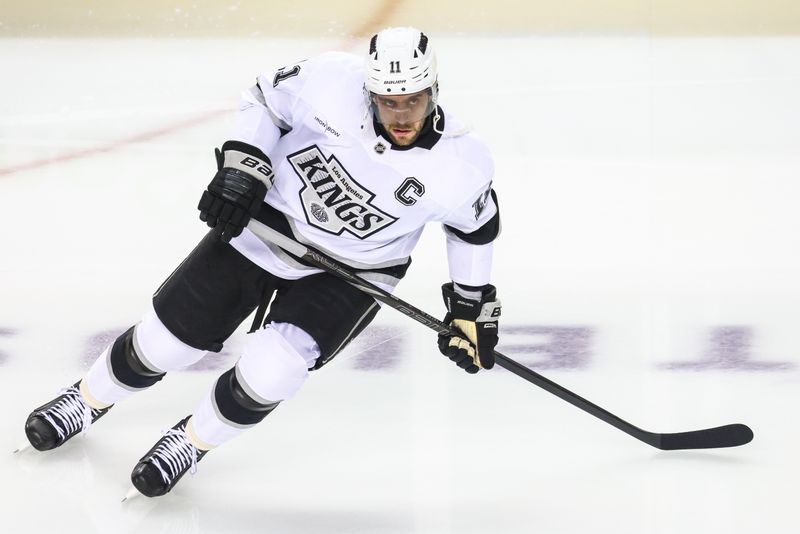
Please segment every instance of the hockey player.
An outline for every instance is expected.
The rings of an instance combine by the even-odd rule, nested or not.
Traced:
[[[246,227],[251,217],[298,241],[309,244],[357,270],[362,277],[391,291],[409,268],[411,252],[427,222],[441,223],[446,234],[450,281],[442,286],[447,321],[464,334],[439,337],[439,350],[470,374],[493,366],[500,306],[490,279],[493,241],[500,231],[498,204],[492,188],[493,163],[487,147],[438,105],[437,62],[427,36],[413,28],[387,28],[371,38],[366,60],[346,53],[327,53],[258,77],[256,85],[244,93],[233,134],[217,153],[218,170],[199,201],[200,218],[213,228],[156,292],[144,318],[109,345],[83,378],[52,401],[32,411],[24,427],[30,443],[38,450],[55,449],[105,415],[114,404],[161,381],[166,372],[192,365],[210,351],[218,351],[237,327],[256,309],[255,328],[235,366],[220,376],[192,413],[163,435],[134,467],[131,477],[136,490],[149,497],[164,495],[211,450],[260,422],[281,402],[294,396],[312,371],[325,365],[370,323],[379,308],[375,300],[337,278],[312,267],[251,233]]]

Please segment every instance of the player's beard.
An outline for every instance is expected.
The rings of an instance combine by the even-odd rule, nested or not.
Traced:
[[[384,125],[384,127],[391,138],[391,141],[398,146],[407,146],[413,143],[419,136],[424,126],[425,121],[424,119],[415,123],[403,124],[398,123],[394,124]]]

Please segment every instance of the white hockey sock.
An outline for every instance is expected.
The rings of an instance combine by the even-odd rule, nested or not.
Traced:
[[[195,446],[202,445],[200,448],[212,448],[220,445],[238,436],[251,426],[239,426],[224,420],[218,415],[215,407],[213,398],[214,394],[214,387],[210,392],[202,399],[200,403],[194,411],[190,420],[192,427],[192,432],[190,435]]]
[[[117,381],[113,376],[110,363],[110,355],[111,345],[109,345],[91,367],[86,375],[81,382],[80,390],[87,403],[91,406],[97,408],[96,404],[106,407],[123,400],[133,394],[136,390],[126,387]]]
[[[260,330],[254,334],[246,345],[242,356],[236,365],[236,376],[239,383],[255,401],[266,404],[292,398],[308,377],[308,368],[313,366],[321,351],[312,337],[298,327],[284,323],[271,323],[268,327]],[[216,382],[196,408],[190,420],[191,432],[187,431],[191,441],[199,448],[215,447],[234,438],[255,425],[251,424],[245,425],[231,421],[221,414],[215,400]]]
[[[95,409],[100,410],[107,408],[113,404],[105,403],[97,399],[93,396],[89,390],[86,379],[82,379],[79,384],[79,391],[85,403],[89,405],[90,407]]]

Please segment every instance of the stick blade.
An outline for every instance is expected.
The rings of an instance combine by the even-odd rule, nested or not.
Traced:
[[[659,443],[655,445],[658,449],[665,450],[702,449],[735,447],[749,443],[754,437],[753,431],[747,426],[743,424],[732,424],[718,427],[688,432],[659,434]]]

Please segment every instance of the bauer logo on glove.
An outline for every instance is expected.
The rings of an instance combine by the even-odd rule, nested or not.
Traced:
[[[227,242],[240,235],[252,217],[256,215],[274,179],[270,159],[256,147],[237,141],[228,141],[216,152],[218,171],[202,195],[198,205],[201,220],[217,231],[222,241]]]
[[[457,287],[452,283],[442,285],[443,298],[448,311],[443,321],[461,334],[455,335],[450,333],[440,334],[438,342],[440,351],[468,373],[476,373],[481,369],[491,369],[494,365],[494,349],[498,341],[498,319],[501,313],[501,304],[496,298],[496,288],[490,284],[473,290]]]

